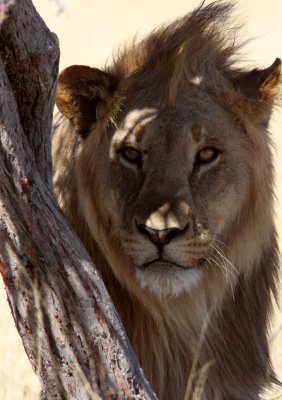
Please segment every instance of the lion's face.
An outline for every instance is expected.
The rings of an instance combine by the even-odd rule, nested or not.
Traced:
[[[269,68],[247,72],[229,68],[229,49],[219,49],[219,55],[209,64],[210,58],[193,57],[198,50],[197,41],[189,48],[189,41],[182,46],[155,52],[149,38],[120,58],[110,70],[104,71],[84,66],[71,66],[59,76],[57,99],[58,109],[70,120],[72,137],[66,140],[66,149],[58,142],[58,154],[63,151],[67,167],[73,170],[64,172],[74,193],[65,194],[62,186],[57,189],[62,207],[76,225],[76,213],[85,219],[78,230],[83,237],[88,235],[83,227],[84,221],[89,226],[91,233],[116,275],[129,289],[138,290],[140,286],[160,295],[178,295],[205,281],[210,281],[211,271],[219,271],[220,277],[232,284],[240,272],[251,270],[255,264],[260,244],[269,241],[272,207],[271,183],[272,179],[271,155],[266,129],[280,78],[281,61],[277,59]]]
[[[233,268],[225,259],[224,239],[229,232],[241,209],[248,184],[248,177],[246,173],[247,160],[250,155],[247,151],[249,139],[239,126],[235,124],[230,115],[205,95],[195,88],[191,87],[189,92],[185,91],[185,98],[178,102],[181,106],[162,109],[157,106],[145,108],[133,101],[126,106],[117,126],[101,139],[98,153],[94,150],[95,132],[86,140],[81,155],[81,160],[97,159],[93,171],[93,181],[98,182],[95,190],[99,200],[90,201],[85,203],[86,193],[89,188],[89,174],[87,181],[88,188],[82,189],[83,202],[87,208],[97,207],[92,203],[98,201],[100,212],[92,229],[93,234],[102,248],[113,247],[111,241],[115,241],[117,247],[133,271],[138,282],[142,287],[160,295],[178,295],[198,284],[212,266],[216,265],[223,270],[222,274]],[[103,236],[96,229],[101,217],[101,203],[106,217],[109,222],[111,234]],[[93,220],[88,209],[88,220]],[[106,240],[109,244],[100,243]]]

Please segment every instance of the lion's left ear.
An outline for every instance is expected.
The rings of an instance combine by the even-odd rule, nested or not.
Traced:
[[[81,65],[74,65],[67,68],[60,74],[57,85],[56,102],[59,111],[67,117],[72,123],[77,133],[83,137],[87,137],[89,133],[91,125],[97,121],[97,109],[100,104],[106,103],[107,99],[114,91],[117,85],[117,78],[116,78],[108,73],[95,68]]]
[[[279,87],[281,70],[281,61],[278,57],[271,66],[265,69],[260,70],[258,69],[251,70],[250,72],[245,72],[234,78],[232,83],[239,97],[237,103],[244,113],[247,113],[250,118],[255,122],[259,124],[267,125],[270,117],[273,104]]]

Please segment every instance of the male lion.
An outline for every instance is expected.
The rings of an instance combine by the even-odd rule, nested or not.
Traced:
[[[58,80],[57,105],[61,113],[55,124],[53,148],[55,194],[69,222],[87,247],[105,282],[146,375],[160,399],[182,400],[186,392],[189,400],[198,389],[198,398],[208,400],[256,400],[264,388],[276,380],[270,362],[267,335],[272,295],[276,293],[278,258],[276,235],[273,219],[273,168],[268,124],[279,83],[281,62],[278,58],[268,69],[245,71],[234,64],[237,49],[231,36],[234,30],[226,29],[226,22],[232,8],[230,3],[216,2],[198,9],[168,26],[159,28],[139,43],[135,41],[116,55],[111,66],[107,66],[103,71],[85,66],[71,66],[62,72]]]

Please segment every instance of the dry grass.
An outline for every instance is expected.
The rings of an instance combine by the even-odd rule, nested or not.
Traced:
[[[137,2],[126,0],[112,0],[108,2],[99,0],[84,0],[82,9],[79,0],[65,0],[61,3],[69,4],[63,15],[57,16],[56,2],[51,2],[47,0],[35,0],[33,1],[50,28],[57,33],[61,41],[62,57],[61,68],[76,62],[99,66],[111,52],[114,45],[130,36],[137,30],[147,31],[165,20],[174,18],[190,10],[200,2],[196,0],[180,0],[176,2],[172,0],[161,0]],[[0,400],[34,400],[39,398],[39,383],[29,363],[16,330],[6,299],[2,281],[0,283]],[[282,2],[278,0],[239,0],[239,7],[241,15],[248,15],[250,24],[245,30],[260,38],[251,45],[248,58],[252,60],[257,60],[261,66],[270,65],[277,56],[282,56],[282,29],[281,22]],[[272,355],[275,368],[282,381],[282,314],[277,307],[273,327],[273,331],[277,333],[280,325],[279,331],[272,344]],[[276,114],[276,122],[273,126],[274,140],[278,149],[282,147],[282,137],[280,132],[282,124],[282,110]],[[277,155],[276,159],[277,175],[277,190],[278,198],[282,199],[282,160]],[[282,239],[282,213],[281,206],[277,205],[277,214],[278,230]],[[278,392],[272,391],[265,396],[268,400],[278,398],[282,399],[282,389]],[[91,29],[91,38],[89,38],[89,29]]]

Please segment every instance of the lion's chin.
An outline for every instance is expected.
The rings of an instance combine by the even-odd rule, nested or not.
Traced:
[[[145,268],[136,268],[135,270],[136,278],[142,289],[145,289],[160,297],[177,297],[186,292],[187,293],[191,291],[191,289],[198,285],[203,275],[203,271],[197,268],[180,268],[177,266],[166,261],[158,261],[145,266]]]

